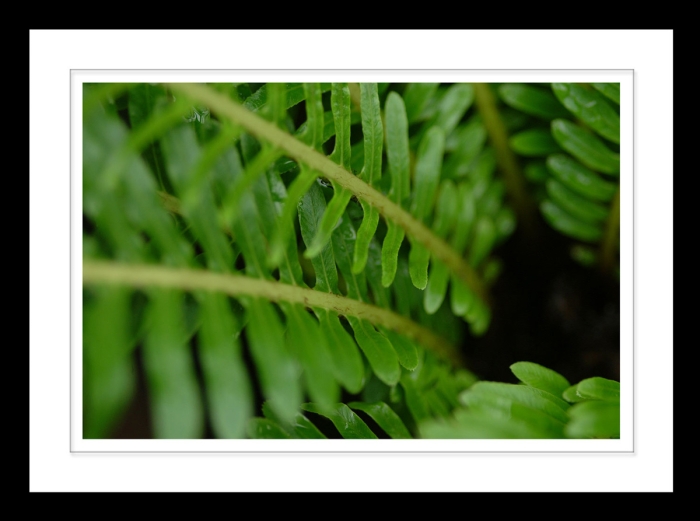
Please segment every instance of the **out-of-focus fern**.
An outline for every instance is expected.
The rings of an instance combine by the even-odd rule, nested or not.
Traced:
[[[374,439],[380,437],[398,439],[417,437],[447,439],[620,439],[620,382],[597,377],[587,378],[572,387],[565,377],[552,370],[531,362],[519,362],[512,365],[511,370],[521,383],[513,384],[475,380],[469,373],[447,374],[439,364],[430,361],[413,374],[403,376],[399,394],[374,391],[373,402],[338,403],[331,411],[323,411],[314,403],[304,404],[293,420],[285,422],[276,417],[267,406],[263,407],[265,418],[252,420],[247,428],[250,437],[263,439],[284,437],[301,439],[334,437]],[[323,425],[322,416],[331,421],[333,426]],[[392,400],[407,406],[406,410],[399,408]]]
[[[141,346],[152,413],[153,433],[158,438],[201,438],[207,419],[217,438],[324,438],[311,419],[325,417],[346,437],[408,437],[424,435],[422,423],[450,417],[477,378],[462,367],[455,347],[465,337],[465,322],[476,336],[485,332],[490,322],[487,290],[499,272],[499,263],[490,253],[515,230],[515,214],[505,202],[505,184],[496,173],[496,150],[488,144],[481,114],[473,108],[474,86],[465,84],[266,84],[256,88],[246,84],[185,85],[87,85],[84,92],[83,170],[84,244],[84,438],[108,437],[127,406],[135,390],[134,348]],[[254,381],[266,402],[262,411],[254,410]],[[374,433],[361,418],[370,418],[384,433]],[[339,403],[343,395],[359,398],[347,404]]]
[[[459,399],[462,405],[448,418],[428,420],[420,424],[419,429],[422,436],[430,438],[500,438],[620,438],[620,382],[597,377],[585,379],[573,386],[561,375],[552,370],[530,362],[518,362],[510,367],[521,384],[479,381],[460,394]]]
[[[505,84],[498,87],[498,94],[504,103],[532,118],[528,125],[511,136],[510,145],[517,154],[528,159],[524,167],[525,176],[535,186],[542,214],[549,224],[560,232],[580,242],[571,249],[573,257],[585,264],[597,264],[606,271],[618,270],[620,207],[619,177],[620,169],[619,145],[620,141],[620,84],[591,84],[553,83],[549,84]]]

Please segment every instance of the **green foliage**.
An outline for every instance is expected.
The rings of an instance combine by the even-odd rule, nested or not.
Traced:
[[[473,106],[476,90],[469,84],[268,84],[260,85],[86,85],[84,91],[83,142],[84,272],[84,438],[109,438],[135,392],[136,350],[142,354],[156,438],[195,438],[203,436],[206,422],[219,438],[606,437],[619,436],[619,385],[600,379],[585,380],[573,387],[556,372],[526,361],[512,366],[523,386],[480,381],[462,366],[456,346],[471,335],[485,334],[491,320],[488,292],[500,269],[493,250],[512,234],[517,223],[482,116]],[[606,241],[618,190],[619,155],[586,128],[613,142],[620,118],[607,100],[614,99],[614,87],[554,84],[551,92],[536,86],[501,85],[500,96],[514,111],[501,111],[505,121],[520,128],[509,142],[517,153],[538,159],[524,167],[528,180],[547,184],[541,211],[556,229],[585,242]],[[552,123],[529,128],[517,110]],[[219,286],[201,274],[218,274]],[[256,394],[263,396],[264,404],[256,411]]]
[[[620,105],[619,84],[592,84],[555,83],[546,86],[538,84],[501,85],[498,90],[501,100],[507,105],[531,117],[531,126],[512,136],[510,143],[513,150],[521,156],[531,158],[524,166],[525,177],[533,184],[543,186],[545,190],[538,190],[542,216],[554,229],[580,242],[572,246],[572,257],[588,265],[595,263],[612,273],[618,264],[619,240]]]
[[[431,419],[421,423],[418,429],[423,437],[438,438],[620,438],[620,390],[618,382],[597,377],[583,380],[574,386],[568,387],[568,381],[561,375],[551,370],[530,362],[519,362],[510,367],[522,384],[511,384],[492,382],[477,382],[458,396],[462,406],[457,408],[449,418],[437,420]]]

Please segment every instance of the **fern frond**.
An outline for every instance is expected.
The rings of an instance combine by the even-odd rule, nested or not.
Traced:
[[[332,210],[328,210],[332,216],[341,215],[338,209],[346,207],[345,198],[349,199],[352,194],[374,206],[384,217],[402,227],[407,234],[442,260],[476,292],[483,295],[483,286],[471,267],[443,241],[437,237],[425,226],[397,205],[349,172],[344,166],[349,166],[348,135],[344,134],[338,141],[344,144],[342,148],[336,148],[335,156],[341,161],[340,165],[253,114],[238,106],[229,99],[203,86],[186,84],[174,84],[170,87],[209,107],[222,116],[231,118],[236,123],[322,174],[347,192],[342,192]],[[312,257],[317,254],[324,240],[319,239],[313,243],[314,247],[308,256]],[[337,117],[343,121],[343,127],[347,126],[349,114],[348,110]],[[337,111],[342,111],[341,106],[347,105],[347,101],[338,100],[336,103]],[[338,89],[337,98],[343,96],[349,99],[349,94],[344,94]]]
[[[508,413],[528,421],[519,434],[552,434],[552,409],[541,401],[543,391],[531,391],[527,401],[507,388],[481,383],[461,365],[455,345],[463,339],[465,320],[474,335],[484,334],[490,322],[487,290],[499,268],[493,250],[513,232],[517,216],[506,201],[508,183],[496,171],[502,145],[492,137],[488,113],[471,107],[482,87],[462,84],[266,84],[251,87],[247,84],[86,86],[84,100],[84,231],[85,359],[85,437],[106,437],[133,394],[136,385],[134,352],[141,353],[152,411],[152,433],[161,438],[200,438],[209,426],[217,438],[418,437],[430,431],[430,421],[495,411],[496,423],[504,414],[503,400],[513,401]],[[610,162],[616,152],[606,155],[556,110],[561,104],[550,94],[539,100],[566,139],[540,129],[523,141],[532,150],[548,138],[559,152],[525,171],[553,173],[546,183],[551,203],[599,229],[606,222],[603,244],[614,249],[615,221],[604,205],[619,196],[616,182],[600,178],[579,155]],[[565,417],[557,418],[560,436],[584,432],[593,420],[584,406],[578,430],[565,431]],[[503,124],[529,131],[519,111],[497,114]],[[589,122],[597,131],[610,135],[613,123]],[[338,434],[328,432],[322,416],[337,426]],[[119,107],[103,100],[120,95]],[[257,395],[265,401],[261,411],[255,409]]]
[[[546,157],[546,163],[531,161],[525,168],[526,176],[534,183],[544,185],[545,189],[540,192],[540,209],[546,221],[558,231],[584,243],[571,253],[586,248],[594,256],[588,245],[596,244],[598,248],[598,264],[605,271],[612,272],[619,248],[619,200],[620,144],[619,84],[594,84],[552,83],[549,91],[533,85],[502,85],[497,92],[506,104],[550,124],[526,130],[511,137],[510,144],[513,150],[522,156]]]

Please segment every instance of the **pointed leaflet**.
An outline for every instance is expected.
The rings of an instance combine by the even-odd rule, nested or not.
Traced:
[[[264,395],[269,401],[274,411],[284,420],[291,420],[302,401],[302,394],[298,374],[298,366],[289,351],[284,339],[284,329],[277,313],[271,304],[263,300],[253,299],[248,306],[248,326],[246,330],[253,357],[260,376],[261,385]]]
[[[268,266],[273,267],[279,265],[283,256],[284,246],[291,236],[294,228],[288,224],[293,222],[297,211],[297,206],[300,200],[317,178],[317,173],[301,163],[299,173],[288,189],[286,201],[279,219],[279,224],[276,228],[271,241],[271,250]],[[307,119],[303,133],[299,138],[313,148],[319,150],[324,140],[324,116],[321,95],[321,90],[319,84],[304,84],[304,91],[306,95],[306,109]]]
[[[552,89],[559,100],[570,112],[603,137],[619,145],[620,139],[620,117],[603,96],[594,90],[590,90],[573,83],[552,83]]]
[[[444,133],[439,127],[433,127],[426,133],[424,138],[421,142],[418,150],[415,167],[414,192],[415,196],[412,203],[411,212],[418,220],[425,222],[432,211],[435,197],[439,182],[445,142]],[[409,270],[412,282],[419,289],[424,289],[427,284],[427,270],[430,257],[430,252],[424,247],[416,242],[412,242],[409,257]]]
[[[335,148],[330,158],[346,170],[350,170],[351,151],[350,138],[350,93],[347,84],[335,83],[332,86],[331,102],[336,131]],[[311,245],[305,252],[305,257],[312,258],[319,254],[330,239],[332,233],[352,196],[352,193],[333,182],[335,193],[323,216]]]
[[[337,404],[334,410],[327,412],[318,407],[317,404],[309,403],[302,405],[302,409],[324,416],[332,421],[334,425],[343,438],[348,439],[377,439],[377,437],[360,417],[356,414],[346,405],[341,403]]]
[[[384,402],[367,403],[361,402],[352,402],[348,404],[350,408],[362,411],[369,415],[392,439],[412,439],[410,433],[398,415]]]
[[[609,212],[608,208],[582,197],[571,191],[562,184],[552,178],[546,181],[546,188],[548,196],[553,202],[578,220],[593,224],[605,221],[608,216]]]
[[[364,146],[364,167],[361,172],[360,177],[372,187],[381,179],[383,135],[383,131],[377,87],[374,83],[360,83],[361,99],[362,123]],[[367,261],[369,243],[376,231],[379,219],[378,210],[367,202],[362,201],[362,206],[364,213],[364,219],[357,233],[352,270],[355,274],[362,271]]]
[[[458,208],[457,191],[452,181],[446,179],[441,185],[433,228],[435,234],[442,238],[447,237],[454,225]],[[442,303],[446,294],[449,277],[449,270],[439,259],[433,258],[431,266],[430,278],[424,294],[424,308],[429,315],[435,313]]]
[[[574,403],[584,401],[585,399],[577,394],[577,385],[572,385],[565,390],[562,394],[564,400],[570,403]]]
[[[394,348],[400,364],[408,370],[411,371],[417,367],[418,363],[418,349],[415,343],[411,340],[396,332],[386,328],[380,327],[379,329],[381,332],[388,340]]]
[[[217,438],[243,438],[246,431],[246,424],[253,412],[253,395],[246,367],[241,355],[241,347],[238,337],[242,327],[232,312],[225,295],[216,293],[202,293],[200,300],[202,311],[202,325],[199,334],[199,352],[205,383],[205,392],[213,431]]]
[[[392,92],[388,95],[385,107],[386,131],[386,146],[387,160],[391,181],[390,199],[400,205],[410,195],[410,164],[407,115],[403,100],[398,94]],[[389,222],[382,249],[382,284],[385,288],[391,285],[396,273],[398,253],[404,238],[404,230],[394,223]]]
[[[612,151],[597,137],[570,121],[559,119],[553,121],[551,125],[553,137],[563,149],[570,153],[586,166],[594,170],[617,177],[620,171],[620,154]]]
[[[573,191],[581,195],[597,201],[606,202],[611,201],[618,188],[616,184],[604,180],[598,175],[585,167],[567,155],[560,154],[547,157],[546,165],[548,170],[552,176]]]
[[[200,438],[204,430],[204,413],[195,372],[194,363],[188,345],[182,340],[186,337],[183,312],[183,293],[179,291],[161,289],[151,291],[148,312],[150,328],[146,336],[143,347],[144,365],[149,385],[150,400],[152,411],[154,434],[156,438]]]
[[[531,85],[521,84],[503,84],[498,89],[499,95],[506,104],[516,109],[531,115],[546,119],[550,119],[565,117],[569,115],[567,111],[552,93]]]
[[[396,352],[388,339],[376,330],[371,323],[354,317],[347,317],[355,333],[355,338],[365,354],[378,378],[388,385],[393,385],[398,382],[401,372]],[[338,227],[333,233],[333,248],[338,266],[346,281],[348,292],[348,297],[365,302],[369,301],[367,295],[366,280],[363,273],[357,274],[352,273],[351,266],[355,236],[355,230],[346,213]]]
[[[620,382],[599,377],[594,377],[583,380],[577,385],[576,394],[580,397],[587,399],[601,400],[619,403],[620,399]]]
[[[509,384],[497,382],[481,381],[476,383],[460,395],[460,402],[471,407],[476,407],[480,404],[492,406],[494,400],[503,400],[524,405],[543,411],[559,421],[566,423],[568,419],[566,412],[569,406],[566,402],[552,394],[533,387],[517,384]]]
[[[560,398],[563,393],[570,385],[567,379],[558,373],[541,365],[530,362],[518,362],[511,365],[510,368],[514,375],[522,382],[528,385],[548,392]]]
[[[369,256],[365,271],[369,283],[373,294],[375,304],[381,307],[391,308],[389,291],[381,284],[382,271],[380,246],[376,240],[372,240],[370,245]],[[379,329],[389,340],[392,344],[397,354],[400,364],[410,370],[414,370],[418,363],[417,348],[413,341],[389,329],[380,327]]]
[[[597,242],[602,236],[602,229],[598,226],[581,221],[571,216],[559,206],[551,201],[546,200],[541,203],[540,208],[547,222],[554,228],[564,234],[583,241],[590,242]]]
[[[336,313],[323,309],[317,309],[321,330],[331,347],[330,352],[333,363],[334,373],[338,381],[351,393],[358,393],[362,388],[364,376],[364,368],[361,356],[355,342],[341,324]],[[302,237],[307,247],[315,235],[319,223],[326,208],[325,198],[318,184],[314,183],[300,201],[298,207],[298,213]],[[316,281],[315,290],[338,294],[338,278],[332,244],[328,242],[319,255],[311,259],[316,275]]]

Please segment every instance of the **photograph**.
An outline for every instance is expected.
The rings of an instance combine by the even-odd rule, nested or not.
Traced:
[[[619,81],[596,82],[565,74],[508,81],[399,81],[390,75],[374,83],[336,74],[331,82],[249,81],[243,73],[238,81],[75,81],[81,156],[73,157],[82,172],[82,229],[75,232],[82,249],[81,344],[73,347],[79,363],[75,437],[87,440],[315,440],[320,451],[328,440],[587,440],[601,444],[633,435],[621,425],[622,378],[632,358],[621,359],[621,315],[621,276],[630,275],[631,258],[621,256],[622,221],[630,222],[631,177],[621,183],[621,172],[631,172],[629,134],[631,99]]]

